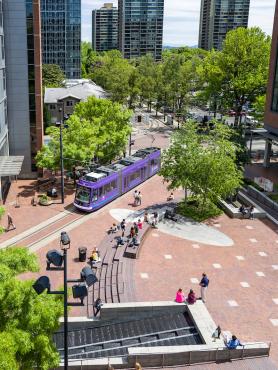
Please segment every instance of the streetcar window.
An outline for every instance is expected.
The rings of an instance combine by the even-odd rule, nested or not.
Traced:
[[[117,187],[117,180],[115,180],[111,182],[111,186],[112,190],[116,189]]]
[[[98,193],[96,188],[94,191],[93,189],[92,200],[93,201],[97,201],[98,199]]]
[[[101,197],[103,193],[103,187],[100,187],[99,190],[99,197]]]
[[[130,182],[134,181],[135,180],[139,177],[140,177],[140,170],[137,170],[137,171],[130,175]]]
[[[109,183],[103,186],[103,190],[104,194],[106,194],[110,192],[111,190],[111,184]]]
[[[76,193],[76,199],[83,202],[88,203],[89,203],[90,199],[90,189],[89,189],[85,187],[78,187]]]

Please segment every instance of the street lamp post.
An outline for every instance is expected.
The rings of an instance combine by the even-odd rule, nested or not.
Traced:
[[[61,181],[61,203],[64,204],[64,172],[63,153],[63,141],[62,132],[64,117],[62,110],[62,108],[59,108],[59,110],[61,118],[61,123],[57,122],[57,125],[59,125],[60,131],[60,163]]]
[[[41,276],[33,285],[34,290],[39,294],[43,293],[47,289],[47,294],[58,294],[63,295],[64,301],[64,369],[68,370],[68,306],[84,306],[84,299],[88,294],[88,288],[98,281],[92,269],[88,267],[84,267],[81,272],[81,279],[67,279],[67,250],[70,249],[70,238],[66,232],[61,232],[60,245],[62,252],[55,250],[49,251],[46,256],[47,260],[47,270],[62,271],[64,272],[64,284],[63,291],[51,291],[50,282],[49,278],[46,276]],[[76,285],[72,286],[73,298],[79,298],[82,302],[68,302],[68,289],[67,287],[68,283],[79,283]],[[52,263],[55,267],[50,267]]]

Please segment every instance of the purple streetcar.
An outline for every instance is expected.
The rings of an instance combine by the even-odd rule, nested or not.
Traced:
[[[152,147],[148,148],[142,149],[139,150],[131,156],[122,159],[110,165],[98,167],[78,180],[74,203],[75,207],[86,212],[91,212],[100,208],[106,204],[137,186],[155,174],[160,170],[161,158],[161,152],[159,148]]]

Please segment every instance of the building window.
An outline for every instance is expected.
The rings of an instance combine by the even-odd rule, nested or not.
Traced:
[[[273,90],[272,101],[271,110],[275,112],[278,112],[278,53],[276,57],[276,61],[275,74],[273,84]]]
[[[56,105],[54,104],[50,104],[50,110],[56,110]]]
[[[74,105],[74,101],[70,100],[69,99],[66,103],[66,106],[69,107],[73,106]]]

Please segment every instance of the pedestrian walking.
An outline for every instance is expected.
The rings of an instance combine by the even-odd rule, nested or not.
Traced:
[[[120,224],[120,226],[122,233],[122,238],[124,235],[126,226],[125,219],[123,219]]]
[[[8,225],[6,229],[6,231],[10,231],[10,229],[13,230],[17,228],[16,227],[14,223],[13,224],[13,220],[10,214],[10,213],[7,214],[8,220]],[[12,229],[11,228],[12,226]]]
[[[142,195],[140,191],[139,190],[137,197],[137,204],[140,205],[141,205],[142,201]]]
[[[202,277],[202,278],[199,284],[201,287],[201,298],[204,303],[206,302],[206,294],[209,283],[209,280],[205,272],[204,274],[203,272]]]
[[[139,191],[135,190],[133,195],[134,197],[134,204],[136,207],[138,200],[138,192]]]

